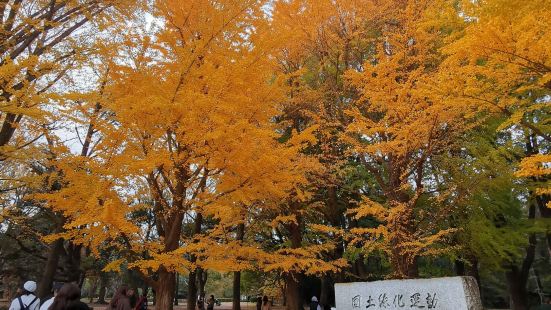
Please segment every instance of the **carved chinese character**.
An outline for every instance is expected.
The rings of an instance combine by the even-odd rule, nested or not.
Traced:
[[[380,294],[378,298],[379,303],[379,307],[382,308],[386,308],[390,306],[388,302],[388,298],[386,293],[382,294]]]
[[[352,298],[352,308],[360,308],[361,306],[361,299],[360,295],[357,295]]]
[[[372,295],[370,295],[366,303],[366,308],[375,307],[376,307],[376,306],[371,296]]]
[[[410,298],[411,303],[410,307],[422,308],[426,307],[420,303],[422,303],[421,299],[421,295],[420,293],[416,293],[410,296]]]
[[[436,293],[435,292],[432,296],[430,293],[428,293],[426,298],[427,304],[429,309],[435,309],[438,301],[436,297]]]
[[[402,308],[405,307],[405,304],[403,300],[403,295],[399,294],[394,296],[393,305],[395,308],[398,307]]]

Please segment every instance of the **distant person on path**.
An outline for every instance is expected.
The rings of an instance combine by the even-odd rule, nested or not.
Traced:
[[[142,290],[142,293],[139,299],[138,300],[136,305],[134,309],[137,310],[147,310],[148,304],[147,296],[146,295],[145,290]]]
[[[40,310],[48,310],[49,308],[53,303],[55,298],[58,294],[60,290],[63,286],[63,283],[61,282],[54,282],[53,285],[52,289],[53,291],[53,297],[52,297],[44,302],[40,307]]]
[[[318,300],[316,296],[313,296],[311,300],[310,306],[310,310],[321,310],[321,306],[319,304]]]
[[[130,301],[127,295],[128,290],[126,286],[121,286],[116,292],[113,297],[109,305],[109,310],[132,310],[132,308],[130,305]]]
[[[67,283],[62,286],[54,300],[53,304],[47,310],[92,310],[89,306],[80,300],[81,294],[80,288],[76,284],[72,283]]]
[[[136,307],[137,301],[137,297],[135,293],[135,290],[131,288],[130,287],[127,291],[127,296],[128,296],[131,308],[134,309]]]
[[[204,300],[203,296],[199,296],[197,300],[197,306],[198,310],[202,310],[206,309],[204,307]]]
[[[257,297],[256,310],[262,310],[262,297],[260,296]]]
[[[212,310],[214,309],[215,301],[214,295],[210,295],[210,296],[207,302],[207,310]]]
[[[261,309],[264,310],[271,310],[271,307],[268,297],[265,295],[263,298],[262,306]]]
[[[23,286],[22,295],[14,299],[10,305],[9,310],[39,310],[40,301],[39,298],[34,295],[37,287],[36,282],[32,281],[26,281]]]

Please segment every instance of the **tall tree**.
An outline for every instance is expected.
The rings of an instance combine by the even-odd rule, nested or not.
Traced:
[[[263,58],[264,52],[255,42],[256,31],[262,29],[265,22],[261,1],[227,1],[216,3],[204,0],[185,2],[168,0],[156,2],[155,15],[164,24],[154,38],[140,34],[128,38],[125,52],[113,61],[110,70],[111,83],[105,88],[109,99],[101,106],[111,113],[112,120],[97,126],[103,138],[96,148],[101,151],[95,158],[71,157],[58,163],[59,170],[64,172],[60,180],[64,185],[60,191],[43,197],[55,211],[61,212],[69,219],[64,236],[88,245],[93,251],[106,245],[119,247],[126,254],[123,261],[114,261],[107,269],[113,269],[125,261],[131,269],[139,270],[155,290],[157,306],[161,309],[173,309],[175,274],[205,268],[204,253],[217,253],[217,245],[204,234],[204,218],[224,212],[228,205],[282,197],[302,180],[302,171],[291,169],[299,159],[296,146],[279,144],[271,119],[275,114],[275,103],[280,93],[276,84],[269,85],[270,73]],[[139,219],[129,218],[129,214],[138,210],[149,210],[156,218],[149,240]],[[184,234],[184,222],[194,222],[195,228],[188,234]],[[193,295],[187,305],[194,308]]]

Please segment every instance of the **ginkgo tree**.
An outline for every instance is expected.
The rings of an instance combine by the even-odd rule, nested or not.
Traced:
[[[550,28],[550,3],[546,1],[510,1],[492,0],[480,2],[462,1],[461,7],[468,22],[463,37],[443,48],[447,56],[445,63],[446,69],[453,73],[450,77],[446,91],[455,98],[458,105],[476,105],[480,111],[503,119],[497,130],[519,138],[524,149],[522,161],[517,165],[516,177],[522,178],[528,191],[527,201],[528,219],[536,220],[537,208],[541,217],[550,219],[549,164],[550,160],[549,147],[551,141],[550,112],[551,79]],[[510,263],[507,274],[512,305],[514,309],[528,309],[527,286],[531,265],[534,260],[537,241],[535,233],[527,234],[526,255],[520,264]],[[551,248],[551,230],[546,223],[547,248]]]
[[[414,277],[418,275],[417,261],[420,256],[439,255],[447,250],[443,242],[451,230],[437,228],[439,209],[438,195],[428,195],[427,186],[429,174],[429,162],[434,155],[447,153],[463,132],[471,128],[469,116],[472,115],[468,105],[458,105],[437,89],[441,79],[445,79],[448,72],[441,69],[442,56],[438,49],[445,44],[446,33],[441,31],[439,22],[450,13],[445,10],[439,11],[436,7],[446,7],[446,2],[432,1],[391,1],[393,5],[382,7],[380,16],[389,16],[379,23],[381,34],[375,38],[375,52],[358,71],[352,70],[347,73],[349,85],[357,90],[357,97],[352,108],[347,111],[353,120],[348,126],[344,139],[353,145],[351,152],[357,156],[367,171],[374,176],[382,197],[365,197],[364,203],[355,211],[358,218],[369,216],[376,218],[381,224],[374,228],[356,228],[353,233],[364,237],[352,242],[369,249],[379,249],[386,252],[396,277]],[[424,212],[420,205],[426,200],[432,212]],[[429,223],[427,228],[422,223]]]
[[[57,163],[63,188],[58,192],[41,197],[55,210],[70,218],[63,236],[88,245],[95,251],[103,246],[116,246],[126,255],[124,261],[113,262],[108,269],[114,269],[123,262],[140,271],[156,292],[157,308],[172,309],[176,272],[192,272],[208,263],[200,258],[205,250],[213,257],[217,257],[218,243],[206,240],[202,233],[202,219],[207,216],[226,218],[223,214],[232,210],[229,206],[235,204],[249,205],[253,202],[285,197],[289,191],[296,189],[303,179],[298,152],[300,145],[279,143],[271,119],[275,114],[276,103],[281,94],[276,83],[268,83],[271,77],[263,50],[255,44],[256,33],[265,23],[261,1],[225,1],[220,3],[198,0],[185,3],[178,1],[158,1],[154,14],[164,25],[154,37],[138,35],[127,38],[127,52],[114,59],[109,70],[110,81],[105,90],[107,98],[102,103],[102,108],[111,112],[112,120],[95,126],[102,138],[96,148],[97,156],[93,158],[69,157]],[[150,210],[156,221],[146,232],[139,220],[132,220],[128,215],[138,210]],[[196,227],[191,235],[183,235],[183,223],[191,219]],[[195,292],[190,292],[188,306],[193,310]],[[232,270],[231,264],[226,260],[226,269]]]

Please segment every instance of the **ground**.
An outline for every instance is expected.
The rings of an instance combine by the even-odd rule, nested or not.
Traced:
[[[224,302],[219,306],[215,307],[215,310],[228,310],[232,308],[232,302]],[[241,305],[242,310],[252,310],[256,309],[256,305],[254,303],[250,303],[242,302]],[[95,304],[91,303],[93,304],[88,304],[95,310],[106,310],[108,306],[104,305]],[[184,300],[178,304],[180,305],[174,307],[175,310],[186,310],[186,304]],[[9,301],[5,300],[0,300],[0,310],[3,307],[9,307]],[[274,310],[279,310],[284,309],[281,307],[273,307]],[[155,310],[155,306],[149,306],[149,310]]]

